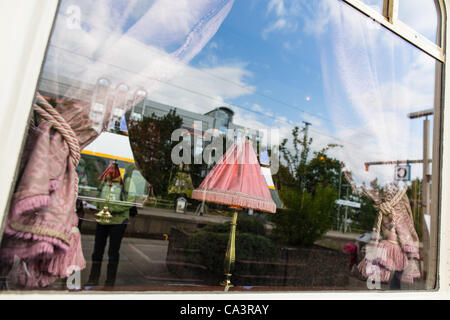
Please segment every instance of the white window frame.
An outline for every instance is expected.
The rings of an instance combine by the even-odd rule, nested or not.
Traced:
[[[7,212],[20,158],[35,92],[47,46],[58,7],[58,0],[16,0],[0,2],[0,39],[2,39],[2,50],[0,54],[0,69],[2,73],[0,80],[0,182],[0,234],[2,234]],[[438,289],[429,291],[393,292],[377,292],[373,291],[355,292],[333,292],[263,293],[266,299],[312,299],[355,298],[368,299],[405,298],[409,299],[432,298],[448,299],[450,295],[450,218],[448,213],[450,206],[450,194],[443,192],[450,189],[450,121],[443,122],[442,119],[450,119],[450,98],[447,100],[447,92],[450,96],[450,81],[445,81],[446,75],[450,75],[450,64],[445,63],[450,40],[447,30],[447,21],[449,0],[435,0],[443,16],[438,17],[442,32],[438,36],[437,44],[433,43],[407,26],[397,19],[397,0],[384,0],[384,9],[382,13],[377,12],[359,0],[335,0],[345,2],[371,18],[426,53],[442,62],[442,68],[436,68],[436,98],[435,105],[440,106],[434,116],[439,120],[435,122],[434,135],[440,133],[441,142],[435,140],[433,148],[433,172],[440,172],[440,179],[434,179],[432,195],[438,195],[438,199],[433,200],[435,219],[431,231],[438,235],[438,242],[433,244],[438,269],[437,277]],[[197,299],[200,295],[192,293],[173,293],[170,299]],[[23,293],[0,292],[1,298],[24,298]],[[235,293],[232,298],[241,299],[253,299],[252,295]],[[229,299],[229,295],[213,295],[215,299]],[[130,293],[127,298],[142,298],[141,294]],[[114,299],[121,296],[106,293],[102,296]],[[164,298],[165,294],[152,292],[152,296]],[[205,293],[201,293],[201,298],[205,298]],[[44,293],[44,297],[53,293]]]

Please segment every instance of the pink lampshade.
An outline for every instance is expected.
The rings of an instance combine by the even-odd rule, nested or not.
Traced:
[[[274,213],[276,210],[276,205],[272,199],[270,192],[260,167],[258,160],[251,143],[247,138],[232,145],[227,151],[223,157],[212,169],[198,188],[193,191],[192,198],[202,201],[212,202],[232,206]]]

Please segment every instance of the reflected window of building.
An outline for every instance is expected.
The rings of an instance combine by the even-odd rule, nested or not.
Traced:
[[[121,117],[123,114],[123,110],[127,109],[126,108],[126,103],[128,95],[129,88],[128,86],[124,84],[120,84],[116,89],[116,93],[114,105],[114,109],[113,115],[117,117]]]
[[[120,84],[116,87],[111,117],[110,121],[111,123],[111,129],[115,130],[115,131],[119,132],[126,129],[124,123],[125,119],[122,119],[127,108],[127,104],[129,88],[126,84]]]
[[[95,90],[95,97],[94,102],[97,103],[106,105],[105,101],[108,94],[109,86],[110,88],[110,83],[108,79],[102,78],[97,81],[97,82]]]
[[[111,98],[108,96],[110,84],[109,80],[105,78],[100,78],[97,82],[94,91],[93,98],[93,102],[91,107],[90,118],[94,122],[94,126],[96,130],[100,132],[105,124],[107,114],[109,113],[107,109],[111,102]]]
[[[215,118],[215,128],[219,130],[223,133],[226,133],[227,129],[229,129],[231,124],[233,121],[234,112],[230,109],[226,107],[222,107],[215,109],[205,114],[210,115]]]
[[[141,120],[144,113],[145,101],[146,101],[147,93],[144,89],[140,89],[138,90],[137,90],[134,96],[132,111],[131,117],[136,120]]]

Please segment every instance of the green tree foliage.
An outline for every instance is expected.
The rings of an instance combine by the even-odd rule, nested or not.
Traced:
[[[340,162],[336,159],[330,157],[326,155],[326,151],[330,147],[328,147],[319,152],[315,152],[313,157],[308,163],[306,167],[306,171],[304,176],[305,182],[305,187],[308,192],[314,194],[317,186],[329,186],[337,190],[339,189]]]
[[[304,189],[305,185],[305,174],[307,170],[307,162],[310,151],[310,147],[312,143],[312,138],[307,137],[307,131],[306,126],[300,130],[297,126],[292,131],[292,151],[288,146],[288,139],[284,139],[280,145],[280,151],[286,164],[286,168],[288,169],[290,174],[294,180],[296,185],[302,190]]]
[[[350,217],[357,222],[357,227],[363,231],[371,231],[375,226],[377,219],[378,215],[378,211],[375,207],[375,204],[373,200],[365,195],[361,194],[356,196],[358,197],[357,202],[361,203],[361,207],[358,213],[357,217]],[[378,194],[383,195],[384,191],[383,187],[379,185],[377,178],[376,178],[370,182],[370,189],[375,191]]]
[[[292,131],[292,142],[288,148],[289,139],[284,139],[280,146],[280,152],[284,161],[280,166],[278,173],[274,176],[274,181],[278,189],[282,201],[286,209],[281,210],[271,219],[275,224],[274,235],[286,243],[293,245],[311,245],[332,227],[335,209],[335,202],[338,194],[340,170],[340,161],[328,156],[327,151],[339,146],[331,143],[319,151],[311,152],[312,138],[308,137],[307,127],[300,129],[296,126]]]
[[[205,179],[208,167],[207,166],[203,161],[202,163],[198,164],[194,163],[187,165],[187,171],[191,176],[192,182],[194,189],[200,186],[200,185],[203,181]]]
[[[416,232],[418,233],[419,239],[422,239],[422,227],[423,229],[422,220],[423,213],[422,202],[422,180],[418,179],[418,178],[411,182],[411,186],[412,187],[408,188],[407,194],[409,198],[412,211],[413,219]]]
[[[255,217],[239,216],[236,227],[237,232],[254,234],[257,235],[265,236],[265,230],[264,223],[259,219]],[[230,230],[230,226],[231,226],[230,222],[226,222],[221,224],[210,224],[203,228],[202,231],[215,232],[224,233],[228,233]]]
[[[351,217],[357,224],[357,228],[363,231],[368,231],[366,232],[372,231],[373,227],[375,226],[378,213],[374,205],[375,205],[373,201],[369,198],[365,196],[359,196],[357,202],[361,203],[361,207],[358,211],[357,216]]]
[[[173,148],[178,142],[171,140],[172,132],[182,126],[182,118],[176,114],[174,110],[161,117],[157,117],[154,113],[149,117],[145,117],[140,121],[129,121],[128,126],[130,141],[136,165],[145,179],[150,183],[156,196],[162,196],[167,194],[170,181],[177,173],[179,166],[173,163],[171,157],[171,152]]]
[[[276,247],[271,240],[263,236],[248,233],[236,232],[236,258],[235,267],[233,273],[237,274],[258,275],[265,275],[271,272],[276,266],[267,262],[277,261],[278,256],[278,252]],[[186,262],[192,264],[199,264],[205,266],[209,275],[215,277],[217,281],[222,280],[224,272],[224,262],[226,249],[229,238],[229,234],[225,228],[219,232],[212,232],[203,230],[194,234],[189,237],[186,247],[188,253],[186,256]]]
[[[330,157],[326,154],[330,149],[341,146],[336,144],[329,144],[319,151],[314,151],[311,156],[311,146],[313,139],[308,136],[306,126],[301,129],[295,127],[292,131],[292,147],[288,146],[289,139],[284,139],[280,145],[280,152],[285,164],[280,164],[280,168],[274,179],[279,191],[283,186],[292,187],[296,186],[302,192],[305,190],[314,194],[317,185],[329,185],[337,189],[339,184],[340,162],[336,159]]]
[[[288,167],[280,163],[278,171],[273,177],[274,184],[277,190],[281,190],[285,187],[296,187],[297,183],[294,177],[291,173]]]
[[[275,225],[273,232],[274,236],[283,242],[292,245],[311,245],[317,240],[321,238],[325,232],[331,228],[333,220],[331,215],[334,209],[334,203],[337,198],[337,194],[336,190],[329,186],[324,186],[318,185],[314,196],[307,192],[301,193],[294,189],[290,188],[283,189],[280,196],[287,209],[280,210],[270,218]]]

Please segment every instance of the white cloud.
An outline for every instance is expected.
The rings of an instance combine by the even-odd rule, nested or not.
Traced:
[[[369,172],[364,171],[364,163],[372,161],[413,160],[422,159],[422,138],[421,121],[413,121],[407,118],[407,113],[433,107],[434,100],[434,61],[423,53],[405,43],[385,30],[371,27],[368,19],[347,6],[328,3],[322,19],[324,29],[332,30],[331,34],[316,33],[317,39],[332,39],[332,48],[325,46],[330,52],[322,52],[322,68],[329,116],[335,124],[334,137],[345,142],[343,149],[333,151],[354,173],[357,181],[367,183],[375,177],[384,182],[393,180],[393,166],[381,166],[371,167]],[[415,165],[412,173],[420,176],[420,165]]]
[[[270,1],[267,8],[267,12],[269,13],[274,11],[275,12],[277,16],[282,16],[286,14],[287,13],[286,10],[285,5],[283,0],[270,0]]]
[[[302,14],[302,18],[304,22],[303,30],[306,34],[310,34],[318,36],[325,32],[330,20],[334,13],[332,10],[337,7],[332,3],[328,0],[322,0],[322,1],[311,3],[305,7],[304,13]]]
[[[212,42],[209,44],[208,48],[213,49],[218,49],[219,45],[218,47],[218,43],[213,41],[214,42]]]
[[[263,108],[258,104],[253,104],[252,107],[252,109],[258,112],[262,112],[263,110]]]
[[[283,0],[271,0],[267,6],[267,13],[275,15],[276,19],[271,22],[267,27],[263,28],[262,35],[263,39],[267,39],[270,34],[276,32],[295,32],[298,28],[298,18],[301,7],[300,3],[296,1],[292,1],[286,2]]]
[[[212,109],[221,105],[227,105],[227,100],[231,100],[239,97],[253,94],[256,88],[247,84],[244,80],[253,75],[241,65],[235,65],[231,66],[220,66],[209,68],[198,69],[187,66],[169,81],[172,85],[161,84],[158,90],[154,90],[149,94],[149,98],[159,102],[184,108],[194,112],[204,113]]]
[[[435,43],[437,25],[438,23],[437,16],[437,12],[436,8],[435,1],[419,0],[410,0],[406,1],[399,1],[399,19]]]
[[[398,45],[398,40],[385,35],[387,31],[371,27],[368,19],[361,19],[358,13],[349,14],[337,1],[322,0],[318,6],[311,5],[299,8],[281,1],[270,1],[267,12],[276,16],[263,33],[267,36],[275,32],[289,32],[297,29],[298,14],[304,15],[304,30],[324,41],[330,40],[324,30],[332,30],[332,44],[322,46],[322,55],[322,75],[325,87],[328,120],[309,114],[302,114],[302,119],[312,123],[309,133],[313,139],[313,150],[318,150],[330,143],[341,143],[345,147],[331,150],[330,154],[345,162],[348,168],[354,172],[358,182],[367,182],[376,177],[384,181],[392,180],[393,167],[372,167],[369,172],[364,172],[364,162],[377,160],[408,159],[421,159],[421,122],[406,119],[406,113],[430,107],[433,100],[434,65],[427,56],[411,52],[412,48]],[[101,76],[106,76],[116,85],[124,81],[133,88],[144,87],[150,99],[196,112],[204,113],[233,99],[252,96],[258,89],[249,83],[253,76],[246,63],[220,64],[216,56],[211,55],[206,64],[196,68],[178,61],[168,52],[146,42],[159,39],[154,30],[147,34],[144,21],[156,15],[146,15],[125,35],[120,30],[127,23],[118,12],[108,12],[100,2],[86,2],[86,9],[96,11],[95,19],[87,14],[83,22],[91,27],[69,32],[65,29],[63,19],[58,19],[44,70],[78,79],[84,82],[93,83]],[[270,111],[263,105],[252,103],[250,107],[255,113],[231,105],[235,113],[234,123],[256,129],[279,130],[281,139],[290,138],[294,122],[277,110]],[[170,27],[174,35],[161,41],[182,39],[189,30],[184,23],[196,19],[183,16],[182,9],[189,1],[181,1],[174,5],[175,16],[185,20]],[[166,12],[157,17],[160,25],[164,25],[169,17]],[[217,49],[218,44],[214,42],[209,45],[209,49]],[[131,12],[131,8],[127,7],[120,10]],[[194,10],[188,10],[194,16],[198,13]]]
[[[235,113],[233,120],[235,124],[239,125],[256,130],[265,130],[266,133],[271,136],[270,141],[265,141],[273,145],[279,145],[284,138],[291,139],[291,130],[295,127],[284,119],[278,117],[274,117],[274,115],[269,115],[264,112],[261,114],[249,112],[240,108],[235,107],[231,106],[231,107]]]
[[[262,33],[262,37],[267,40],[268,35],[271,33],[279,31],[288,32],[292,32],[296,30],[297,30],[298,24],[296,21],[289,20],[285,18],[280,18],[274,22],[267,27],[263,29]]]
[[[147,3],[144,9],[142,1],[133,0],[128,2],[116,0],[96,2],[81,0],[76,4],[81,8],[81,29],[68,29],[64,8],[69,2],[62,3],[44,67],[45,72],[76,79],[86,84],[93,84],[101,77],[107,77],[114,86],[124,82],[134,90],[144,87],[150,95],[165,90],[172,81],[178,81],[178,85],[191,90],[195,82],[189,83],[183,79],[194,79],[193,73],[197,73],[198,82],[203,86],[196,89],[214,97],[229,98],[237,97],[242,91],[252,92],[252,88],[243,86],[242,78],[251,75],[240,66],[224,66],[204,70],[211,73],[210,78],[214,76],[236,82],[238,86],[230,86],[230,89],[218,90],[212,81],[206,81],[206,73],[188,66],[187,62],[203,47],[215,33],[230,9],[233,1],[200,0],[193,3],[187,0],[170,2],[159,0]],[[68,93],[78,91],[79,87],[72,87]]]

